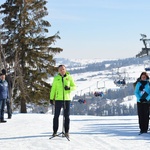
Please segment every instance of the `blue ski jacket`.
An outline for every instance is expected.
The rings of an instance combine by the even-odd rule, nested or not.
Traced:
[[[147,101],[150,101],[150,82],[148,81],[144,87],[143,91],[139,90],[139,89],[142,84],[139,82],[138,81],[135,87],[134,93],[137,99],[137,102],[140,102],[140,99],[144,93],[145,92],[148,94],[146,98]]]
[[[0,80],[0,100],[7,99],[9,99],[9,93],[8,86],[8,82],[6,80],[2,81],[4,80]]]

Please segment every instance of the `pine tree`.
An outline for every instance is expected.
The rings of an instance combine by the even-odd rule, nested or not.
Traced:
[[[21,113],[27,113],[26,104],[29,103],[43,105],[47,105],[49,101],[50,84],[47,83],[46,80],[49,76],[53,76],[56,73],[57,69],[55,66],[55,61],[54,56],[62,51],[62,49],[58,47],[52,47],[52,43],[53,45],[59,37],[59,32],[52,36],[48,36],[50,24],[49,22],[43,19],[48,13],[46,6],[47,0],[8,0],[0,6],[0,14],[4,15],[3,19],[2,17],[3,22],[1,26],[3,30],[1,31],[2,37],[2,46],[4,54],[5,54],[4,59],[7,63],[9,67],[13,68],[14,72],[13,74],[14,78],[15,84],[13,95],[15,105],[21,105]]]

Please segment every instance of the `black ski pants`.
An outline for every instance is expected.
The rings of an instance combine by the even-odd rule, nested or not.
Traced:
[[[141,132],[147,132],[149,127],[149,104],[147,103],[137,103],[138,116],[139,122],[139,127]]]
[[[11,102],[6,100],[6,104],[7,108],[8,118],[11,118],[12,116],[12,115]]]
[[[70,113],[70,101],[64,101],[66,100],[62,101],[57,101],[56,99],[55,104],[55,108],[53,122],[53,132],[56,133],[57,133],[57,132],[59,125],[59,118],[61,110],[62,107],[63,109],[63,120],[64,118],[63,123],[64,123],[63,126],[64,130],[63,132],[67,133],[69,132],[70,118],[69,119]]]
[[[1,99],[0,102],[0,119],[1,121],[4,120],[4,112],[6,99]]]

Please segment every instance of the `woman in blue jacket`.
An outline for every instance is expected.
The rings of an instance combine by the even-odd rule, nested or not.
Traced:
[[[135,87],[135,91],[134,92],[137,99],[137,108],[139,123],[140,133],[147,133],[149,126],[148,128],[149,124],[149,103],[148,103],[150,100],[150,86],[149,77],[147,73],[146,72],[142,72],[140,76],[139,80],[136,85]]]
[[[4,119],[4,111],[6,100],[9,99],[8,82],[7,84],[7,81],[5,79],[5,74],[0,74],[0,123],[5,123],[6,121]]]

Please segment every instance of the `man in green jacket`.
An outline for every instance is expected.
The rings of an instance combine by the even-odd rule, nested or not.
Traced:
[[[69,72],[66,71],[66,67],[63,65],[59,65],[58,68],[58,75],[55,76],[53,81],[52,86],[50,93],[50,103],[53,105],[55,105],[55,108],[53,122],[53,135],[51,136],[56,136],[57,134],[58,127],[59,123],[59,117],[62,106],[63,107],[64,127],[64,131],[63,131],[65,136],[69,138],[69,133],[70,117],[69,119],[70,113],[70,106],[71,96],[71,92],[76,89],[76,86],[74,81],[72,77]]]

